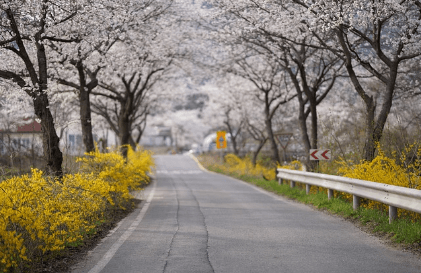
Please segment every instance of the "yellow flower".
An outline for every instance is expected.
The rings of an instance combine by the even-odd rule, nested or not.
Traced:
[[[130,189],[140,189],[141,184],[149,181],[147,174],[154,165],[151,153],[146,151],[129,149],[127,162],[118,152],[102,154],[97,150],[80,159],[82,167],[79,173],[64,176],[60,181],[43,176],[42,170],[32,169],[31,175],[25,175],[2,181],[0,187],[0,271],[7,271],[11,267],[15,267],[20,263],[31,259],[38,249],[44,251],[56,251],[65,248],[67,244],[75,242],[84,238],[84,234],[94,229],[96,223],[100,221],[109,206],[119,206],[131,198]]]

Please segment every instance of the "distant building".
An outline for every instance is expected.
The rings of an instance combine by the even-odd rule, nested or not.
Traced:
[[[28,123],[19,125],[17,124],[10,124],[7,129],[0,129],[0,165],[4,165],[19,169],[26,168],[26,166],[30,166],[39,168],[42,164],[42,156],[43,152],[42,145],[42,134],[41,125],[34,119],[30,119]]]
[[[84,146],[80,123],[75,122],[69,125],[61,131],[60,142],[61,149],[64,154],[75,156],[80,156],[84,155],[85,151],[85,146]],[[117,136],[111,130],[94,128],[93,131],[93,139],[95,143],[97,143],[99,149],[104,152],[107,147],[117,146]]]
[[[148,147],[165,146],[169,147],[171,146],[173,142],[172,133],[171,127],[158,125],[158,126],[147,127],[144,132],[144,134],[141,139],[140,144],[142,146]]]
[[[42,154],[42,132],[40,122],[39,124],[34,118],[31,122],[23,125],[10,125],[8,129],[0,130],[0,155],[10,154],[14,152],[24,153],[28,152],[38,154]]]

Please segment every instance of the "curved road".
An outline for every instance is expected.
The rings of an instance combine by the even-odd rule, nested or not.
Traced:
[[[353,224],[267,192],[245,183],[222,175],[207,172],[200,169],[194,160],[187,156],[155,156],[157,166],[155,182],[142,193],[145,202],[127,218],[82,261],[73,268],[73,273],[87,272],[91,273],[142,272],[146,273],[161,272],[175,272],[180,273],[195,272],[301,272],[360,272],[421,272],[421,260],[411,254],[388,248],[377,239],[359,230]]]

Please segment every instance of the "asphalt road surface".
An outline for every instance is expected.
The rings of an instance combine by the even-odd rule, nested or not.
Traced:
[[[207,172],[199,168],[196,162],[188,156],[170,155],[156,157],[156,179],[142,194],[143,201],[140,207],[128,217],[82,261],[73,268],[74,273],[87,272],[91,273],[142,272],[175,272],[179,273],[198,272],[286,272],[350,272],[355,273],[370,272],[421,272],[421,260],[411,254],[392,249],[384,245],[376,238],[361,231],[351,223],[267,192],[245,183],[222,175]]]

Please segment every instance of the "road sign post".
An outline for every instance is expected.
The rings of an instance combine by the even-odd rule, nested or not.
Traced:
[[[284,159],[285,162],[286,160],[286,149],[293,134],[291,133],[275,133],[275,136],[278,141],[283,149]]]

